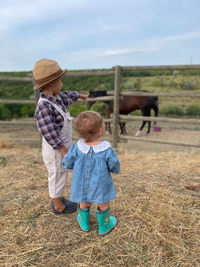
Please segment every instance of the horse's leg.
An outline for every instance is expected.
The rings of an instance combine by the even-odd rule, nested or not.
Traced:
[[[110,121],[108,124],[108,131],[111,135],[112,134]]]
[[[126,131],[125,127],[125,123],[124,122],[120,122],[119,124],[121,132],[120,131],[120,135],[124,134],[123,135],[127,134]]]
[[[136,137],[139,136],[147,121],[143,121],[141,126],[139,130],[137,131],[135,135]]]
[[[123,126],[121,122],[119,122],[120,130],[120,135],[123,134]]]
[[[148,129],[146,133],[147,134],[151,133],[150,132],[151,126],[151,121],[148,121]]]
[[[125,122],[124,121],[122,124],[123,128],[123,133],[121,134],[126,135],[127,134],[126,129],[125,125],[126,126]]]
[[[111,131],[110,122],[105,122],[105,128],[106,134],[107,134],[111,133],[109,134],[113,133]]]
[[[147,134],[151,132],[150,131],[151,122],[149,121],[143,121],[141,126],[139,130],[136,132],[135,136],[139,136],[142,130],[146,124],[148,122],[148,127]],[[145,106],[144,108],[143,106],[142,110],[141,108],[142,116],[150,116],[150,110],[149,108]]]
[[[110,134],[108,133],[112,134],[110,123],[111,122],[107,122],[105,123],[106,127],[106,134]],[[106,109],[104,111],[105,114],[107,119],[111,118],[110,117],[111,111],[109,107],[110,106],[106,107]]]
[[[155,117],[159,116],[158,115],[159,109],[157,105],[155,103],[152,107],[152,109],[153,109],[155,113]],[[154,125],[156,125],[156,121],[154,121]]]
[[[151,125],[151,121],[148,121],[148,128],[146,134],[149,134],[150,133]],[[145,116],[149,116],[150,118],[151,114],[151,109],[147,109],[145,113]]]

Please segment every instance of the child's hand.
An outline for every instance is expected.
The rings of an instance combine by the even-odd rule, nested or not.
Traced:
[[[89,94],[85,95],[86,94],[80,94],[80,96],[79,94],[80,98],[84,100],[88,98]]]
[[[61,152],[63,156],[64,157],[66,153],[67,155],[68,151],[65,146],[61,146],[63,147],[59,147],[61,148],[59,149]]]

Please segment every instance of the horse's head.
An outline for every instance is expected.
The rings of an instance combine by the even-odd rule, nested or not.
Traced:
[[[107,95],[107,91],[105,90],[99,90],[97,91],[90,91],[88,98],[94,98],[98,97],[105,96]],[[96,102],[90,101],[92,102],[87,102],[87,108],[91,108],[91,106]]]
[[[90,91],[88,98],[95,98],[96,96],[96,92],[94,91]],[[92,102],[87,102],[87,108],[89,108],[90,110],[91,106],[96,102],[94,102],[90,101]]]

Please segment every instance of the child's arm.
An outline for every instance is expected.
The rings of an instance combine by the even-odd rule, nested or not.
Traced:
[[[63,101],[64,105],[68,106],[69,105],[73,103],[71,102],[77,101],[79,97],[80,98],[84,100],[87,99],[88,95],[80,94],[77,92],[66,92],[68,91],[60,93],[60,95]]]
[[[113,173],[119,173],[120,171],[120,163],[117,156],[115,151],[112,148],[108,149],[111,150],[108,152],[110,152],[107,160],[108,168],[109,171]]]
[[[76,156],[76,144],[73,144],[69,150],[67,154],[65,154],[63,160],[62,159],[62,164],[63,168],[69,169],[73,169],[73,168],[76,158],[77,154]]]
[[[62,92],[61,91],[60,96],[62,99],[64,105],[67,106],[73,103],[73,102],[78,100],[79,97],[80,99],[80,95],[79,93],[75,91],[74,92],[68,91],[64,91],[66,92]]]

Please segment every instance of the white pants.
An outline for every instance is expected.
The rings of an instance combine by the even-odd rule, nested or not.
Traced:
[[[51,198],[57,198],[62,197],[64,192],[65,188],[67,182],[68,170],[63,168],[62,165],[62,161],[63,157],[62,153],[58,150],[54,150],[44,139],[42,146],[42,152],[43,160],[45,164],[48,171],[48,182],[49,194]]]

